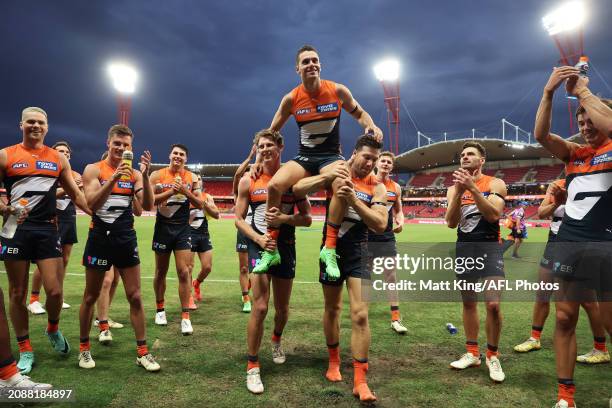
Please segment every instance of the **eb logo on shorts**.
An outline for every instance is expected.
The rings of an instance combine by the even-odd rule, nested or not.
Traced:
[[[157,242],[153,242],[153,248],[156,249],[164,250],[168,247],[164,244],[158,243]]]
[[[96,257],[91,256],[87,256],[87,261],[88,265],[95,266],[104,266],[108,265],[108,261],[105,259],[100,259]]]
[[[19,252],[19,248],[14,247],[2,246],[0,244],[0,253],[1,255],[10,254],[18,254]]]

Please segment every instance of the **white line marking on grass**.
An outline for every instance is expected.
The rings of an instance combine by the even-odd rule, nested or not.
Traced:
[[[227,283],[237,283],[240,281],[237,279],[210,279],[206,278],[204,282]],[[299,284],[319,284],[319,281],[294,281],[294,283]],[[73,276],[85,277],[85,273],[66,273],[66,275]],[[168,280],[176,281],[179,280],[175,277],[169,277],[165,278]],[[153,279],[153,276],[141,276],[141,278],[148,279]],[[6,274],[6,270],[0,270],[0,273]],[[30,272],[31,275],[34,272]]]

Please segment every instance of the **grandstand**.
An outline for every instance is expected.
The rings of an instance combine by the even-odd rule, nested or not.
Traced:
[[[508,187],[507,213],[520,201],[525,201],[526,218],[536,218],[538,206],[548,184],[563,175],[564,164],[554,158],[538,144],[510,143],[506,140],[496,139],[477,139],[487,149],[487,160],[482,173],[505,180]],[[460,139],[434,143],[407,151],[397,156],[396,169],[398,173],[409,174],[408,182],[403,188],[404,193],[403,204],[404,212],[408,219],[443,219],[446,209],[445,196],[446,190],[452,183],[452,173],[458,166],[458,153],[465,142],[472,139]],[[190,164],[187,168],[203,177],[205,190],[214,197],[215,201],[222,212],[233,212],[233,202],[232,181],[239,164]],[[325,213],[325,192],[319,192],[311,196],[313,215],[322,217]],[[158,169],[168,164],[154,164],[152,169]],[[580,142],[580,137],[574,136],[570,140]]]

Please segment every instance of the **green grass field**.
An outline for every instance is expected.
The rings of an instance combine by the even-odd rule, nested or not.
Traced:
[[[83,269],[79,262],[84,247],[88,218],[78,217],[80,243],[75,245],[64,288],[66,301],[73,307],[63,312],[60,326],[74,347],[70,357],[64,360],[53,353],[44,334],[46,315],[30,317],[30,336],[38,360],[31,376],[38,381],[51,382],[55,387],[73,389],[79,406],[148,407],[212,406],[217,407],[275,406],[301,407],[360,406],[351,394],[352,376],[348,304],[345,298],[341,337],[344,382],[331,385],[324,378],[327,355],[321,324],[323,305],[318,276],[317,257],[322,223],[316,223],[310,228],[300,228],[297,233],[298,262],[289,322],[282,337],[288,362],[280,367],[271,361],[269,346],[273,308],[269,313],[260,357],[265,394],[253,396],[245,388],[246,324],[248,316],[240,312],[241,303],[233,221],[209,222],[214,249],[213,270],[203,287],[204,301],[192,316],[194,336],[180,336],[180,311],[175,274],[170,270],[166,302],[169,325],[161,328],[153,324],[155,301],[152,288],[153,258],[150,249],[154,218],[137,219],[142,265],[142,289],[147,319],[148,343],[163,368],[158,374],[149,374],[135,364],[135,341],[129,323],[128,306],[120,285],[109,315],[127,326],[122,330],[113,330],[114,342],[109,347],[97,343],[97,331],[92,331],[92,353],[97,363],[94,370],[78,369],[78,311],[84,284]],[[400,337],[390,330],[388,303],[371,303],[370,322],[372,335],[369,382],[379,399],[377,405],[383,407],[551,407],[556,396],[555,360],[551,340],[554,318],[550,317],[543,334],[541,351],[525,355],[514,353],[511,348],[530,334],[532,303],[506,303],[502,305],[504,324],[500,346],[501,360],[507,379],[503,384],[492,384],[485,366],[460,372],[450,370],[447,365],[465,351],[460,303],[404,303],[401,307],[403,319],[409,329],[408,335]],[[577,400],[580,407],[604,407],[611,395],[612,373],[609,365],[576,368]],[[455,232],[439,225],[406,225],[398,241],[451,242],[455,240]],[[506,275],[511,278],[514,271],[536,270],[540,254],[530,253],[527,247],[522,260],[506,260]],[[582,313],[578,329],[578,351],[585,352],[592,348],[592,338],[586,317]],[[529,241],[545,241],[547,229],[531,228]],[[458,335],[450,336],[443,325],[452,321],[460,330]],[[484,311],[481,306],[481,351],[485,348]],[[7,294],[6,275],[2,273],[0,280]],[[18,351],[13,337],[14,354]]]

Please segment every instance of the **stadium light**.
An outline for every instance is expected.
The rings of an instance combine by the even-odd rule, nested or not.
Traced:
[[[398,61],[394,59],[386,59],[376,64],[373,68],[375,76],[380,82],[383,88],[385,104],[387,108],[387,118],[389,145],[389,150],[399,155],[399,137],[400,119],[399,115],[400,103],[399,78],[399,70],[400,66]]]
[[[119,123],[127,126],[129,121],[129,115],[131,108],[131,96],[134,92],[136,83],[138,79],[137,71],[132,67],[124,63],[111,63],[108,67],[108,72],[112,80],[114,88],[118,93],[119,117]]]
[[[585,20],[586,14],[584,3],[581,1],[572,1],[564,4],[542,18],[542,22],[549,35],[553,36],[563,32],[569,31],[581,26]]]
[[[389,59],[380,62],[374,66],[374,71],[376,78],[380,81],[394,81],[399,79],[399,62],[393,59]]]

